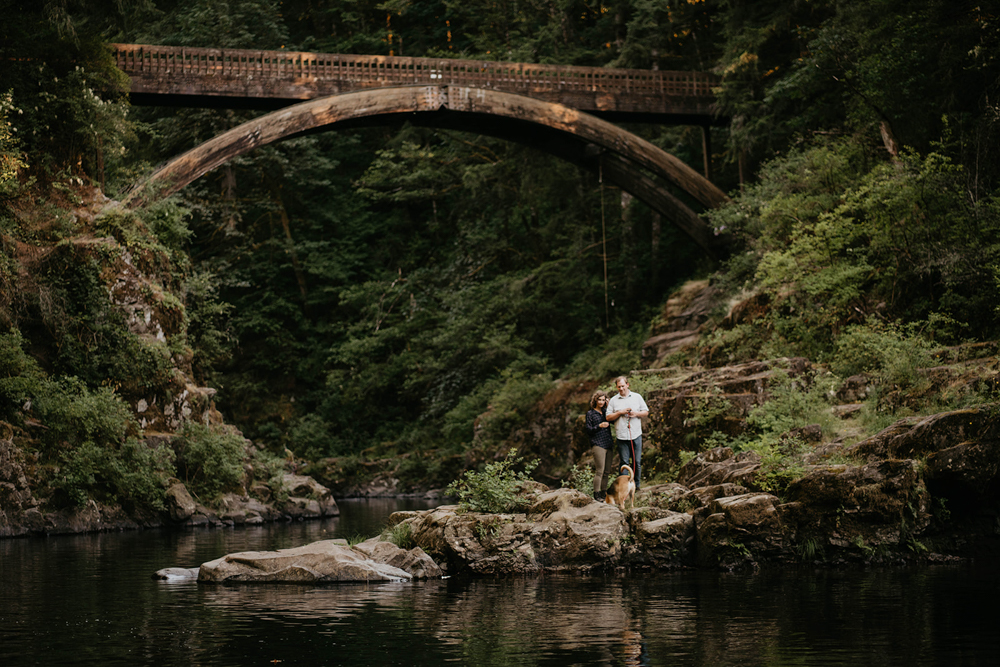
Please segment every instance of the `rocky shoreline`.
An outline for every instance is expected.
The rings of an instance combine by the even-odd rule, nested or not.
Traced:
[[[89,499],[84,506],[45,511],[42,503],[34,497],[23,467],[14,457],[17,451],[9,440],[0,440],[0,531],[0,538],[124,531],[166,527],[179,528],[214,527],[253,525],[271,522],[317,519],[340,515],[340,511],[329,489],[307,476],[286,473],[281,481],[288,497],[276,502],[264,502],[248,494],[226,493],[209,507],[196,501],[181,481],[174,479],[165,491],[165,511],[128,510],[118,505],[107,505]]]
[[[523,512],[497,514],[467,511],[455,505],[392,514],[384,534],[350,548],[343,540],[330,540],[283,551],[232,554],[184,572],[204,583],[268,582],[309,583],[418,579],[449,575],[508,576],[560,572],[584,573],[622,568],[658,570],[685,568],[751,570],[768,565],[892,565],[948,562],[1000,553],[1000,513],[998,509],[1000,429],[994,405],[899,421],[875,435],[844,449],[840,454],[857,463],[827,463],[831,448],[806,453],[806,473],[790,483],[782,497],[753,488],[760,484],[764,464],[753,451],[737,454],[724,446],[700,453],[681,468],[677,482],[651,486],[640,491],[636,508],[625,511],[570,488],[553,490],[538,483],[524,483],[519,494],[530,501]]]
[[[640,491],[635,509],[626,512],[571,489],[553,490],[537,481],[521,490],[528,509],[519,514],[488,514],[464,511],[453,504],[418,512],[397,512],[389,519],[400,546],[421,550],[444,572],[497,576],[556,571],[588,571],[622,567],[660,569],[689,567],[729,569],[754,568],[766,564],[896,564],[943,561],[1000,553],[1000,419],[995,404],[897,421],[884,430],[852,445],[816,443],[801,454],[801,474],[777,495],[766,490],[767,466],[758,453],[719,447],[699,453],[679,469],[676,482],[647,486]],[[281,504],[267,504],[248,496],[226,495],[211,509],[196,502],[179,481],[167,490],[167,513],[135,516],[117,507],[101,507],[92,501],[82,508],[45,513],[31,503],[15,514],[7,502],[2,509],[0,536],[44,535],[148,528],[234,526],[335,516],[340,512],[330,490],[309,477],[286,474],[284,483],[291,493]],[[0,458],[11,451],[0,440]]]

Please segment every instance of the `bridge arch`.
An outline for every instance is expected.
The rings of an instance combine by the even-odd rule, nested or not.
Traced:
[[[569,107],[510,93],[452,85],[411,85],[331,95],[286,107],[242,124],[168,161],[129,192],[122,203],[133,209],[173,193],[227,161],[260,146],[341,123],[350,126],[410,122],[414,124],[474,131],[528,144],[595,171],[600,169],[606,178],[661,213],[694,240],[708,254],[714,256],[718,247],[710,229],[692,209],[668,192],[644,171],[677,185],[707,207],[716,207],[729,199],[717,186],[675,157],[644,140],[608,122]]]

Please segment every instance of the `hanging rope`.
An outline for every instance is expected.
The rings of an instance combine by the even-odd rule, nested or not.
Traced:
[[[606,318],[606,331],[610,328],[609,318],[608,289],[607,255],[606,250],[606,237],[603,178],[603,159],[599,163],[599,175],[600,189],[601,209],[602,231],[602,252],[604,276],[604,290]]]

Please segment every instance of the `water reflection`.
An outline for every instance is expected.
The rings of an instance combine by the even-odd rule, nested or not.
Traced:
[[[1000,646],[993,595],[1000,578],[990,567],[959,566],[881,571],[778,570],[749,575],[697,572],[611,574],[606,576],[547,576],[499,580],[455,578],[417,583],[358,584],[318,587],[287,585],[215,586],[153,581],[149,575],[162,567],[195,565],[233,551],[282,548],[320,539],[378,532],[390,506],[363,520],[350,514],[369,505],[346,506],[343,517],[321,522],[210,531],[125,533],[0,542],[0,665],[112,664],[149,665],[279,665],[458,664],[493,665],[841,665],[851,663],[934,665],[942,664],[993,665]]]

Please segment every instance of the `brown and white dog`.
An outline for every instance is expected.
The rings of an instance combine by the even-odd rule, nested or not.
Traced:
[[[619,506],[623,511],[626,509],[625,504],[627,500],[631,499],[632,508],[634,509],[635,484],[633,471],[629,465],[622,465],[618,476],[606,492],[605,503]]]

